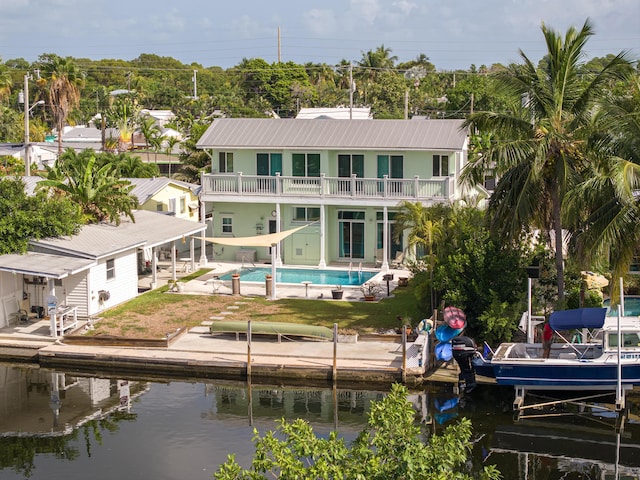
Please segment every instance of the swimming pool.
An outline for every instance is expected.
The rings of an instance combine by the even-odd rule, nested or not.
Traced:
[[[372,279],[378,272],[335,270],[307,269],[292,268],[277,268],[276,273],[276,283],[299,284],[307,281],[314,285],[329,285],[358,286]],[[272,271],[271,268],[245,268],[222,275],[219,279],[230,281],[233,273],[240,273],[240,281],[255,282],[264,282],[266,275],[271,275]]]
[[[624,312],[625,316],[640,316],[640,296],[624,296]],[[617,306],[613,310],[609,306],[610,302],[608,298],[603,302],[603,306],[608,308],[607,316],[617,316]]]

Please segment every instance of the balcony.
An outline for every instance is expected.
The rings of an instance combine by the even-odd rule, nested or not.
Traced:
[[[411,179],[381,178],[343,177],[327,177],[323,175],[319,177],[266,176],[244,175],[240,172],[233,174],[203,174],[201,180],[203,200],[213,201],[222,197],[252,197],[289,199],[322,198],[326,200],[376,200],[396,203],[403,200],[414,201],[447,201],[455,198],[455,181],[452,176],[439,179],[421,179],[417,176]]]

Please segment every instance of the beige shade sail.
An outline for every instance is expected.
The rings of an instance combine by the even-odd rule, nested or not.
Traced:
[[[308,224],[296,228],[270,234],[261,235],[246,237],[204,237],[204,240],[213,243],[222,245],[235,246],[271,247],[287,237],[312,224]]]

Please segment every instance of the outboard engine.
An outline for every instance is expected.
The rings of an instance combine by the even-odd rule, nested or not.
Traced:
[[[465,391],[469,393],[477,386],[475,375],[475,370],[472,364],[472,358],[476,355],[477,351],[475,342],[472,338],[464,336],[459,336],[452,339],[452,356],[460,367],[459,384],[460,392]]]

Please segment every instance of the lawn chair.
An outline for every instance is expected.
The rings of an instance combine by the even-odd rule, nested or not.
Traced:
[[[404,254],[402,251],[398,251],[396,255],[395,259],[392,260],[390,264],[391,268],[398,269],[402,268],[402,265],[404,261]]]
[[[29,302],[28,298],[18,301],[13,297],[5,301],[4,307],[9,316],[14,319],[16,323],[24,325],[29,323],[31,319],[35,319],[39,316],[37,313],[33,313],[29,311]]]
[[[21,323],[29,323],[34,321],[39,318],[39,314],[31,309],[29,299],[28,297],[20,301],[20,305]]]

